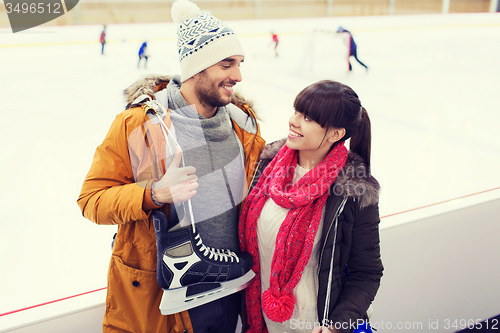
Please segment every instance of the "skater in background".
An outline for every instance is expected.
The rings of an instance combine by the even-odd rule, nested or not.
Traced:
[[[104,49],[106,42],[106,25],[104,25],[100,37],[100,42],[102,47],[101,50],[101,54],[104,54]]]
[[[278,35],[273,32],[271,32],[272,38],[272,43],[274,43],[274,46],[275,56],[278,57],[277,46],[278,48],[279,40]]]
[[[368,67],[362,62],[358,59],[357,52],[357,46],[353,38],[351,33],[347,30],[340,26],[337,31],[337,33],[344,33],[348,35],[348,55],[347,59],[349,71],[352,71],[352,66],[350,61],[350,57],[353,56],[357,62],[367,69],[368,71]]]
[[[370,120],[357,95],[351,88],[338,82],[325,80],[309,85],[297,95],[294,104],[295,113],[290,117],[288,138],[266,145],[261,155],[255,185],[246,199],[240,218],[240,247],[253,256],[253,269],[257,276],[253,284],[246,289],[246,306],[249,329],[247,333],[267,332],[272,333],[292,332],[297,333],[311,333],[313,323],[321,323],[326,327],[313,329],[313,333],[350,332],[358,324],[368,332],[366,313],[378,290],[383,270],[379,244],[379,184],[370,174],[371,129]],[[345,141],[350,138],[350,151],[345,146]]]
[[[139,59],[137,68],[138,67],[139,69],[142,58],[143,59],[145,59],[144,66],[144,68],[147,68],[147,63],[149,55],[148,56],[147,49],[147,41],[143,42],[139,50],[138,55]]]
[[[225,288],[225,274],[251,272],[251,259],[248,254],[239,255],[238,229],[239,209],[238,197],[243,195],[264,144],[254,112],[241,96],[235,96],[233,90],[235,85],[242,80],[240,66],[244,59],[244,53],[238,38],[231,28],[211,15],[202,12],[196,5],[186,0],[178,0],[171,7],[172,18],[177,25],[177,44],[179,48],[180,75],[152,75],[144,77],[125,90],[127,105],[126,110],[118,114],[103,142],[96,150],[92,164],[84,182],[77,202],[84,216],[96,224],[118,225],[109,268],[103,332],[197,332],[210,333],[235,331],[241,304],[241,293]],[[219,286],[217,295],[228,295],[211,302],[169,315],[162,315],[159,308],[162,298],[179,291],[190,294],[207,293],[206,286],[213,288]],[[168,219],[168,233],[162,234],[167,238],[174,236],[165,251],[177,251],[175,258],[187,264],[178,266],[157,256],[155,217]],[[178,210],[188,199],[192,203],[189,217],[196,219],[196,236],[184,241],[184,235],[194,235],[194,227],[185,228],[175,221],[187,215],[185,211]],[[198,305],[204,298],[196,298],[187,303],[182,299],[177,300],[166,298],[170,306]],[[168,270],[175,273],[169,287],[160,287],[160,277]],[[178,240],[189,247],[190,252],[180,252]],[[212,284],[193,284],[201,278]],[[177,273],[185,268],[184,280]],[[207,273],[207,262],[213,270]],[[159,258],[161,267],[156,273]],[[204,43],[191,43],[194,39]]]

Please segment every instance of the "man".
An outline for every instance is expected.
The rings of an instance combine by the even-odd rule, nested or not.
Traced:
[[[239,268],[241,275],[247,272],[248,261],[239,253],[237,230],[239,206],[246,186],[251,181],[255,164],[264,145],[253,109],[233,93],[233,86],[242,79],[239,67],[244,59],[243,51],[234,31],[213,16],[200,13],[198,7],[186,0],[180,0],[172,5],[172,15],[178,26],[178,42],[181,76],[153,76],[142,79],[126,89],[127,109],[117,116],[102,144],[97,148],[92,165],[82,187],[78,202],[84,216],[97,224],[118,224],[109,270],[105,317],[103,325],[103,332],[234,332],[240,305],[240,294],[235,293],[189,310],[162,316],[159,305],[174,307],[183,303],[169,296],[192,286],[192,280],[202,275],[204,279],[214,278],[212,272],[197,271],[197,265],[220,268],[213,283],[199,284],[205,286],[219,283],[224,269]],[[157,236],[160,254],[164,257],[157,261]],[[190,257],[179,249],[191,248]],[[189,228],[181,223],[187,219]],[[180,258],[189,258],[181,262],[175,261]],[[180,279],[178,274],[187,270]],[[198,302],[197,298],[188,302]]]
[[[362,62],[358,59],[357,52],[357,46],[353,38],[351,33],[347,30],[340,26],[337,31],[337,33],[346,33],[348,36],[348,57],[347,55],[348,69],[350,71],[352,71],[352,66],[350,62],[350,57],[353,56],[357,62],[363,66],[368,71],[368,67]]]

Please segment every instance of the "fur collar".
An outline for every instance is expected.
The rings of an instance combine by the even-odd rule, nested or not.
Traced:
[[[379,202],[379,196],[380,186],[377,180],[368,173],[367,169],[360,156],[349,150],[347,161],[334,183],[333,190],[336,194],[343,193],[354,200],[358,201],[361,209]],[[261,153],[260,158],[262,164],[267,165],[278,152],[286,142],[286,139],[282,139],[266,145]]]
[[[142,77],[134,83],[124,90],[125,100],[128,109],[137,105],[132,105],[133,101],[138,97],[145,94],[150,96],[153,98],[155,93],[162,90],[166,88],[172,77],[171,75],[163,75],[151,74]],[[232,104],[238,106],[247,105],[255,112],[252,101],[244,98],[240,93],[236,92],[233,95],[233,100]]]

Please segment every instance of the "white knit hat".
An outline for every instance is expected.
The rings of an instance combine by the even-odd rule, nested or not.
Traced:
[[[177,31],[177,44],[181,69],[181,83],[198,73],[224,59],[232,56],[239,55],[244,56],[244,52],[240,43],[237,37],[232,29],[216,18],[206,13],[202,13],[197,5],[187,0],[178,0],[172,5],[171,14],[174,22],[179,24]]]

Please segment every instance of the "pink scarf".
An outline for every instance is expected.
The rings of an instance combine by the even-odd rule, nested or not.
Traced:
[[[246,306],[250,328],[248,332],[254,333],[267,331],[261,309],[265,312],[268,318],[276,322],[283,322],[291,318],[294,309],[295,301],[293,290],[300,280],[305,266],[309,260],[315,236],[317,232],[330,187],[345,164],[348,154],[343,142],[337,144],[323,160],[314,168],[305,174],[297,183],[292,186],[292,181],[298,157],[298,152],[284,145],[263,172],[257,184],[250,193],[247,198],[241,214],[239,228],[241,250],[251,253],[253,260],[253,269],[256,274],[256,279],[246,290]],[[271,268],[270,287],[263,294],[261,300],[261,290],[259,252],[257,238],[257,222],[265,202],[270,198],[281,207],[290,209],[278,232]]]

